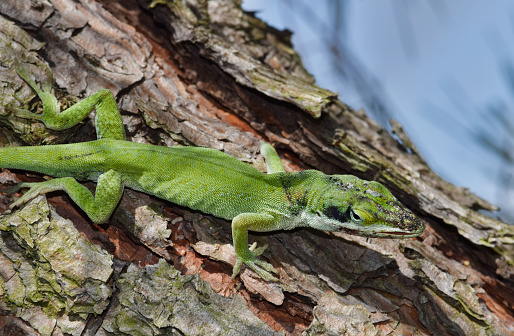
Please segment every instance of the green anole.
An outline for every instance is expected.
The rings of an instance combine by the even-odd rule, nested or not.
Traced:
[[[118,203],[125,187],[144,192],[183,206],[232,221],[233,243],[237,260],[233,269],[233,278],[238,274],[243,263],[265,280],[278,280],[273,274],[277,272],[272,265],[257,258],[268,246],[248,248],[248,230],[262,232],[307,227],[328,231],[339,231],[371,237],[400,238],[420,236],[425,225],[380,183],[363,180],[351,175],[328,175],[316,170],[286,173],[278,155],[271,145],[262,142],[261,151],[266,161],[267,175],[229,155],[214,149],[182,146],[166,147],[126,141],[122,120],[112,93],[105,88],[61,112],[49,87],[40,90],[26,70],[22,67],[17,72],[35,91],[43,103],[43,113],[37,114],[21,109],[9,108],[20,117],[41,120],[49,129],[64,130],[78,124],[95,109],[97,140],[72,144],[0,148],[0,167],[33,171],[56,177],[50,180],[34,183],[20,183],[8,191],[14,193],[25,187],[30,189],[10,206],[11,209],[21,205],[40,194],[58,190],[64,190],[94,223],[103,223],[108,220]],[[94,195],[76,180],[90,180],[98,182]]]

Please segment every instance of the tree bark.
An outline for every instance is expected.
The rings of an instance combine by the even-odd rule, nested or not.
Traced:
[[[306,229],[251,235],[249,240],[271,245],[263,256],[280,271],[280,283],[265,283],[246,269],[235,281],[230,278],[234,261],[229,222],[128,190],[108,225],[96,226],[62,193],[41,196],[10,214],[6,210],[13,198],[1,193],[0,242],[1,308],[0,333],[59,335],[271,335],[283,332],[289,335],[506,335],[514,332],[514,227],[477,212],[496,208],[462,188],[451,185],[432,172],[398,124],[392,124],[400,143],[362,112],[350,109],[331,92],[316,86],[291,45],[289,33],[273,29],[240,8],[238,0],[189,1],[140,1],[4,0],[0,4],[0,94],[0,141],[3,146],[35,145],[94,140],[93,118],[67,132],[48,131],[42,124],[14,117],[5,106],[40,107],[34,93],[15,73],[16,64],[23,63],[39,84],[50,83],[65,107],[105,87],[115,94],[130,140],[166,146],[189,145],[217,148],[263,170],[263,160],[258,151],[259,139],[275,145],[288,171],[317,169],[329,174],[351,174],[383,183],[428,224],[420,238],[404,240],[371,239],[339,233],[331,234]],[[2,172],[1,184],[42,178],[29,172]]]

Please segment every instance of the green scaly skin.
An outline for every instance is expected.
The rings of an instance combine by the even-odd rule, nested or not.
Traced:
[[[0,149],[0,167],[33,171],[57,177],[51,180],[37,183],[21,183],[11,189],[10,194],[24,188],[30,188],[22,197],[12,204],[11,208],[21,205],[40,194],[58,190],[64,190],[94,223],[103,223],[108,220],[121,197],[125,186],[197,210],[232,221],[233,242],[237,259],[232,278],[238,274],[243,263],[265,280],[278,280],[273,274],[277,271],[268,263],[257,258],[267,247],[248,247],[248,230],[262,232],[307,227],[328,231],[339,231],[371,237],[406,238],[421,235],[425,225],[404,206],[380,183],[362,180],[352,175],[327,175],[315,170],[286,173],[274,148],[265,142],[260,147],[267,164],[267,175],[222,152],[207,148],[183,147],[165,147],[125,141],[125,134],[120,115],[111,92],[103,89],[60,113],[55,97],[49,92],[39,89],[22,67],[17,72],[36,92],[43,102],[43,114],[34,114],[25,110],[10,108],[18,115],[43,121],[48,128],[60,130],[72,127],[85,118],[95,108],[98,140],[80,143],[37,147],[33,146]],[[76,180],[90,180],[98,182],[94,195]]]

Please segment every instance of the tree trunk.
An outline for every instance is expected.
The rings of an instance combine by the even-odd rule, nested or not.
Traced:
[[[271,245],[263,256],[280,271],[280,283],[265,283],[247,269],[233,281],[230,277],[234,259],[229,222],[128,190],[108,225],[96,226],[61,192],[42,196],[10,214],[5,212],[13,198],[1,193],[0,242],[1,307],[0,334],[85,335],[272,335],[284,332],[289,335],[505,335],[514,333],[514,228],[476,211],[496,208],[462,188],[450,185],[432,172],[396,122],[393,126],[401,144],[362,112],[350,109],[331,92],[317,87],[290,44],[289,33],[275,30],[241,9],[237,0],[189,1],[104,0],[2,0],[0,21],[1,145],[37,145],[94,140],[92,119],[67,132],[47,131],[42,124],[13,116],[5,106],[41,106],[34,93],[15,72],[16,64],[24,64],[40,85],[50,82],[62,104],[70,105],[104,87],[115,93],[130,140],[166,146],[187,145],[215,147],[263,170],[263,160],[258,152],[259,140],[265,140],[276,147],[288,171],[317,169],[329,174],[351,174],[383,183],[428,224],[420,238],[404,240],[374,239],[302,229],[292,231],[250,235],[250,241]],[[0,176],[0,184],[42,179],[37,174],[4,171]]]

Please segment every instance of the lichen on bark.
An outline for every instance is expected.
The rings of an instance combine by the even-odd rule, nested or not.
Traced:
[[[0,216],[0,230],[2,238],[0,242],[0,270],[3,292],[1,296],[4,305],[10,311],[27,322],[44,335],[49,335],[53,328],[58,327],[64,332],[78,335],[86,325],[89,314],[97,315],[102,313],[108,305],[111,295],[111,287],[109,283],[112,272],[112,255],[92,244],[79,234],[71,222],[61,217],[49,206],[44,197],[39,196],[15,213]],[[73,331],[69,329],[69,318],[74,319]]]

